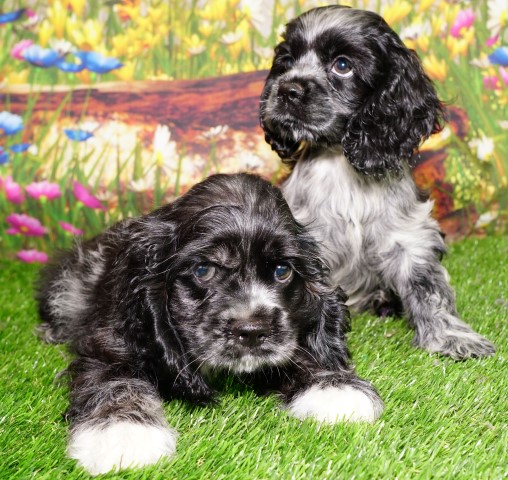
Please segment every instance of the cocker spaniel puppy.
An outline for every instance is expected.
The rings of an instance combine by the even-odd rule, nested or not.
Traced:
[[[175,453],[176,433],[166,423],[161,401],[180,398],[195,404],[209,404],[216,395],[210,375],[230,372],[239,375],[259,392],[278,392],[287,411],[296,417],[331,423],[339,421],[375,421],[384,407],[374,388],[355,374],[344,340],[350,321],[341,288],[331,288],[314,239],[295,221],[279,189],[255,175],[214,175],[191,189],[186,195],[146,216],[122,221],[93,239],[77,244],[43,272],[38,296],[42,336],[49,342],[68,342],[76,357],[67,369],[71,377],[69,419],[71,423],[68,453],[92,474],[133,466],[148,465]]]
[[[414,343],[422,348],[458,359],[492,355],[495,351],[492,344],[459,319],[447,272],[439,262],[446,248],[437,223],[431,218],[432,202],[422,198],[411,176],[410,165],[420,143],[442,127],[443,107],[416,54],[404,46],[401,40],[378,14],[341,6],[330,6],[310,10],[288,24],[282,42],[276,47],[274,61],[261,97],[260,118],[267,140],[278,154],[295,167],[283,187],[283,192],[297,220],[309,228],[322,247],[322,255],[330,266],[332,284],[342,286],[349,298],[348,305],[357,310],[372,310],[380,314],[405,313],[415,332]]]

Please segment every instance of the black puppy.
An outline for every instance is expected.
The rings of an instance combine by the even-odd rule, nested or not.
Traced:
[[[69,367],[71,379],[70,406],[67,416],[71,423],[68,453],[92,474],[152,463],[175,452],[176,433],[166,424],[161,399],[181,398],[201,405],[212,401],[215,393],[206,378],[211,371],[241,374],[259,389],[279,392],[287,411],[299,418],[310,417],[323,422],[376,420],[384,405],[371,385],[354,374],[344,340],[349,321],[343,291],[329,287],[315,241],[294,219],[279,189],[251,174],[215,175],[192,188],[186,195],[148,215],[118,223],[99,236],[77,245],[44,271],[38,296],[43,338],[50,342],[68,342],[76,357]]]

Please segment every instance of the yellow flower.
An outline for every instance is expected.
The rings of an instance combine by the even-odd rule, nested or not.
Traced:
[[[418,3],[418,11],[421,13],[426,11],[433,5],[435,0],[420,0]]]
[[[28,69],[24,69],[20,71],[19,72],[13,71],[7,74],[5,78],[6,83],[9,84],[24,84],[28,82],[29,71]]]
[[[216,26],[211,22],[205,20],[199,24],[198,29],[199,33],[204,37],[207,38],[213,33],[217,30]]]
[[[63,38],[65,31],[67,20],[67,9],[65,5],[60,1],[58,0],[53,2],[52,6],[48,8],[47,13],[48,18],[53,26],[55,34],[59,38]]]
[[[125,62],[123,67],[119,69],[117,69],[111,72],[116,76],[116,77],[123,81],[129,81],[133,80],[135,71],[135,67],[133,62],[127,61],[129,62]]]
[[[442,148],[448,144],[450,140],[451,135],[451,131],[449,127],[445,127],[442,131],[432,135],[419,147],[419,151],[434,151]]]
[[[212,0],[207,2],[204,8],[198,11],[198,15],[202,18],[208,20],[224,20],[231,17],[231,12],[235,10],[240,0]]]
[[[447,36],[445,40],[445,44],[447,48],[450,53],[451,57],[461,56],[465,56],[467,53],[469,48],[473,43],[475,39],[475,32],[474,28],[469,28],[463,32],[461,38],[456,38],[450,35]]]
[[[85,0],[67,0],[73,11],[76,15],[81,16],[83,15],[84,8],[86,4]]]
[[[101,45],[102,39],[103,24],[95,19],[87,19],[85,23],[81,24],[80,22],[75,21],[68,22],[67,32],[69,36],[78,47],[85,50],[99,50],[99,46]]]
[[[425,71],[430,78],[434,80],[443,81],[447,78],[448,72],[448,67],[444,59],[438,60],[434,54],[429,54],[422,59],[423,66]]]
[[[198,35],[194,33],[189,38],[185,40],[187,47],[187,52],[192,56],[198,55],[202,53],[206,50],[206,44]]]
[[[396,24],[406,17],[413,9],[412,4],[404,0],[396,0],[390,5],[385,6],[382,10],[382,15],[387,23],[392,26]]]
[[[119,34],[121,35],[116,35],[112,37],[111,42],[112,40],[112,52],[111,52],[114,57],[125,56],[127,53],[131,44],[129,37],[125,34]]]
[[[54,29],[50,22],[46,19],[44,20],[43,20],[39,27],[38,34],[38,40],[39,44],[43,47],[45,47],[49,44],[49,40],[50,40],[54,33]]]

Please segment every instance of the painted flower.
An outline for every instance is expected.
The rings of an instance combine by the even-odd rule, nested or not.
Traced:
[[[475,19],[475,15],[473,9],[463,10],[459,11],[450,29],[450,34],[454,37],[459,39],[462,35],[462,31],[470,28],[474,23]]]
[[[43,227],[38,219],[29,216],[25,214],[11,214],[5,220],[12,226],[6,232],[11,235],[20,234],[27,236],[32,236],[39,237],[44,235],[47,233],[47,229]]]
[[[495,148],[495,144],[493,139],[482,134],[480,138],[476,138],[470,141],[468,144],[472,149],[476,151],[477,158],[482,161],[487,161],[491,158]]]
[[[30,149],[30,147],[33,145],[30,143],[17,143],[14,145],[12,145],[8,148],[12,151],[11,152],[17,153],[21,153],[25,152]]]
[[[79,142],[85,141],[92,137],[93,133],[85,130],[77,129],[64,129],[64,132],[67,137],[71,140]]]
[[[499,67],[499,70],[500,76],[502,79],[505,85],[508,87],[508,73],[507,69],[503,68],[504,67]]]
[[[9,160],[9,156],[8,152],[5,152],[0,146],[0,165],[5,165]]]
[[[0,129],[7,135],[12,135],[17,133],[24,128],[23,120],[20,116],[3,110],[0,114]]]
[[[17,20],[22,16],[26,9],[22,8],[15,11],[0,14],[0,25],[13,22]]]
[[[33,41],[31,40],[21,40],[21,41],[15,44],[11,50],[11,56],[16,59],[20,60],[24,60],[24,58],[22,55],[23,51],[25,50],[32,45],[33,45]]]
[[[82,71],[85,67],[86,66],[82,63],[77,64],[63,60],[60,60],[56,65],[56,67],[62,71],[69,73],[77,73]]]
[[[487,24],[487,28],[491,33],[491,37],[497,36],[502,32],[500,31],[508,25],[508,5],[506,0],[487,0],[488,15]]]
[[[83,235],[83,230],[77,228],[71,224],[66,222],[60,221],[59,224],[62,229],[74,235]]]
[[[33,198],[38,199],[43,199],[52,200],[60,197],[61,193],[60,186],[55,183],[51,183],[47,181],[42,181],[40,182],[34,182],[26,186],[25,189],[28,195]]]
[[[487,75],[483,77],[483,81],[484,87],[488,90],[498,90],[501,88],[499,80],[496,75]]]
[[[508,48],[507,46],[503,46],[498,48],[493,52],[493,53],[489,55],[489,59],[492,64],[500,65],[504,67],[508,67]]]
[[[32,146],[32,144],[28,143],[23,143],[19,144],[16,144],[12,145],[9,147],[12,152],[17,153],[21,153],[25,152],[31,148]]]
[[[32,249],[30,250],[22,250],[17,253],[17,258],[22,261],[26,263],[46,263],[48,260],[48,256],[46,253]]]
[[[79,51],[74,54],[81,60],[84,65],[86,69],[95,73],[104,74],[116,69],[120,68],[124,65],[117,59],[112,57],[105,57],[99,53],[91,51]]]
[[[22,203],[25,199],[22,188],[18,183],[14,182],[11,176],[7,176],[3,182],[3,187],[5,194],[7,200],[12,203],[17,204]]]
[[[76,199],[82,203],[87,207],[93,209],[100,209],[105,211],[106,209],[97,198],[90,193],[87,188],[80,183],[74,180],[73,187],[73,192]]]
[[[35,66],[46,68],[54,66],[62,59],[59,53],[51,49],[43,48],[40,46],[34,44],[24,50],[21,55],[26,61]]]

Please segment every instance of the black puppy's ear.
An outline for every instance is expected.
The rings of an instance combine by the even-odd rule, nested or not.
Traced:
[[[313,326],[306,336],[304,342],[304,347],[319,364],[323,368],[334,371],[348,370],[350,365],[350,357],[347,349],[346,334],[350,329],[350,318],[349,311],[345,304],[346,296],[340,287],[333,289],[321,282],[314,282],[308,286],[314,313]]]
[[[132,240],[130,249],[126,254],[129,272],[139,272],[138,276],[133,276],[121,302],[128,320],[126,324],[137,326],[130,332],[134,337],[132,343],[141,346],[149,368],[153,371],[158,390],[165,398],[182,398],[200,404],[205,404],[213,401],[214,391],[195,368],[190,367],[194,364],[188,354],[188,348],[181,337],[169,308],[168,293],[172,277],[171,257],[175,254],[177,245],[176,225],[166,220],[154,218],[171,205],[155,211],[148,217],[142,218],[138,226],[129,225]]]
[[[421,142],[442,129],[443,113],[443,105],[438,98],[432,83],[424,72],[419,59],[415,52],[406,48],[393,33],[388,33],[380,37],[380,43],[390,67],[389,76],[381,87],[375,91],[351,118],[346,126],[344,135],[341,142],[346,158],[358,170],[366,174],[381,177],[391,171],[401,171],[404,162],[410,162],[414,154]]]
[[[292,157],[294,153],[296,153],[300,146],[300,142],[296,142],[288,133],[282,130],[271,128],[269,124],[265,121],[267,100],[271,93],[274,81],[278,74],[273,72],[273,66],[272,70],[268,76],[260,99],[259,117],[260,125],[264,132],[265,136],[265,140],[278,155],[281,159],[287,163],[294,163]]]
[[[345,304],[348,295],[339,287],[333,288],[329,283],[329,270],[319,255],[319,248],[313,237],[302,231],[298,236],[302,262],[299,269],[299,273],[304,280],[304,294],[299,308],[307,321],[308,329],[302,337],[303,342],[302,351],[310,353],[312,363],[317,362],[321,368],[334,371],[341,371],[348,370],[350,365],[349,354],[346,344],[346,334],[351,327],[349,310]]]

